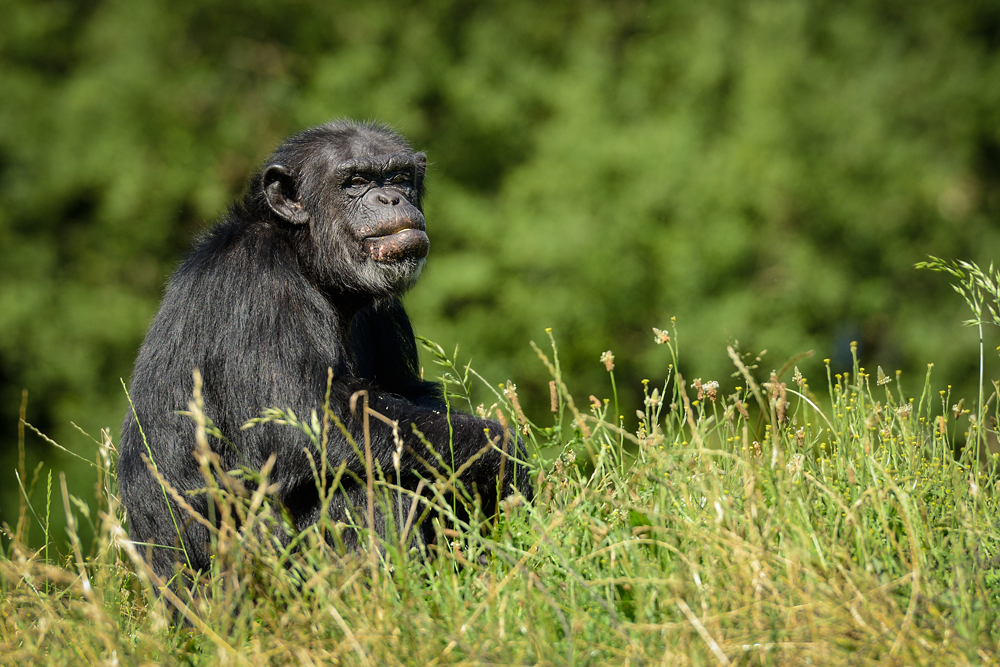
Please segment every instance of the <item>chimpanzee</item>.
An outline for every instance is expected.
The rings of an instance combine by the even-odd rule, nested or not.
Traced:
[[[350,403],[357,391],[366,390],[370,408],[397,422],[404,445],[399,468],[404,488],[417,489],[419,476],[433,477],[425,462],[437,465],[435,457],[413,432],[413,424],[455,470],[492,442],[496,443],[462,473],[461,485],[480,494],[485,512],[495,512],[498,486],[502,497],[516,490],[531,498],[523,443],[496,422],[451,411],[449,423],[441,385],[421,380],[414,334],[400,298],[419,276],[429,249],[422,209],[426,156],[382,124],[336,121],[300,132],[278,147],[251,180],[248,190],[198,243],[174,274],[136,360],[130,387],[131,408],[124,419],[117,478],[132,538],[160,578],[171,579],[178,561],[202,571],[210,565],[209,533],[161,488],[152,467],[202,515],[210,518],[208,496],[193,491],[207,486],[195,455],[195,426],[185,411],[192,397],[194,369],[202,373],[204,412],[222,435],[210,443],[224,470],[259,470],[273,453],[276,458],[269,480],[279,485],[276,495],[299,532],[318,520],[322,509],[307,449],[318,459],[318,453],[302,431],[270,423],[243,430],[243,425],[269,407],[289,409],[302,418],[323,407],[331,368],[330,406],[360,446],[364,447],[360,414]],[[347,465],[340,492],[330,506],[332,520],[365,526],[365,511],[349,514],[351,507],[365,508],[367,496],[365,462],[338,429],[332,427],[328,450],[329,468]],[[370,419],[372,456],[390,481],[395,481],[393,457],[397,450],[391,425]],[[340,537],[349,549],[358,547],[358,532],[346,529]],[[376,506],[375,529],[383,530],[385,516]],[[424,522],[423,539],[433,539]]]

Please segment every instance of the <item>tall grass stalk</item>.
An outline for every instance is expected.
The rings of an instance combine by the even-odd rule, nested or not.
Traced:
[[[963,324],[976,327],[979,341],[979,368],[978,399],[976,413],[976,422],[971,428],[975,438],[973,447],[967,447],[965,453],[978,457],[984,444],[986,436],[984,421],[987,415],[987,402],[984,402],[985,386],[985,358],[984,325],[989,324],[1000,327],[1000,273],[991,263],[987,270],[983,270],[975,263],[960,260],[956,261],[930,256],[928,261],[917,263],[915,267],[949,274],[958,281],[952,284],[952,288],[963,297],[973,314],[973,318],[966,320]]]

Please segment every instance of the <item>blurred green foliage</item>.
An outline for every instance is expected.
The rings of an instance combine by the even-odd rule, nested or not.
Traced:
[[[539,3],[521,0],[351,3],[313,0],[4,0],[0,5],[0,348],[0,521],[8,521],[16,487],[10,482],[21,388],[31,390],[28,420],[71,448],[91,452],[69,421],[92,433],[118,424],[127,404],[118,379],[125,378],[171,269],[194,239],[242,188],[253,167],[290,132],[337,117],[376,118],[392,124],[430,156],[427,210],[433,252],[423,278],[406,300],[417,331],[449,348],[457,343],[486,378],[517,380],[528,412],[547,409],[547,376],[527,343],[552,326],[568,373],[586,393],[606,386],[600,351],[615,350],[619,387],[638,393],[640,378],[662,379],[669,361],[650,331],[678,317],[684,373],[736,384],[724,345],[735,338],[746,352],[769,348],[761,370],[779,367],[792,354],[815,348],[812,375],[818,376],[822,357],[844,358],[856,338],[865,365],[904,369],[916,387],[928,362],[935,362],[940,380],[963,386],[976,363],[974,334],[959,327],[964,306],[940,277],[911,269],[929,253],[990,264],[1000,246],[1000,4],[993,0],[957,2],[638,1]],[[34,457],[48,447],[29,435]]]

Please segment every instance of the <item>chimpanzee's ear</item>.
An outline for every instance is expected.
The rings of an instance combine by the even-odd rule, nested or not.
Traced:
[[[309,215],[303,204],[299,199],[295,180],[290,169],[280,164],[272,164],[265,169],[262,178],[262,188],[266,201],[274,213],[287,222],[298,225],[304,224],[309,221]]]

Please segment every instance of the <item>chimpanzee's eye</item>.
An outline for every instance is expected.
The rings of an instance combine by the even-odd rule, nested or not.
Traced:
[[[350,181],[350,185],[354,187],[359,187],[367,184],[369,181],[364,177],[359,175],[355,175]]]
[[[409,183],[411,180],[410,174],[403,172],[399,172],[390,178],[389,182],[395,184]]]

